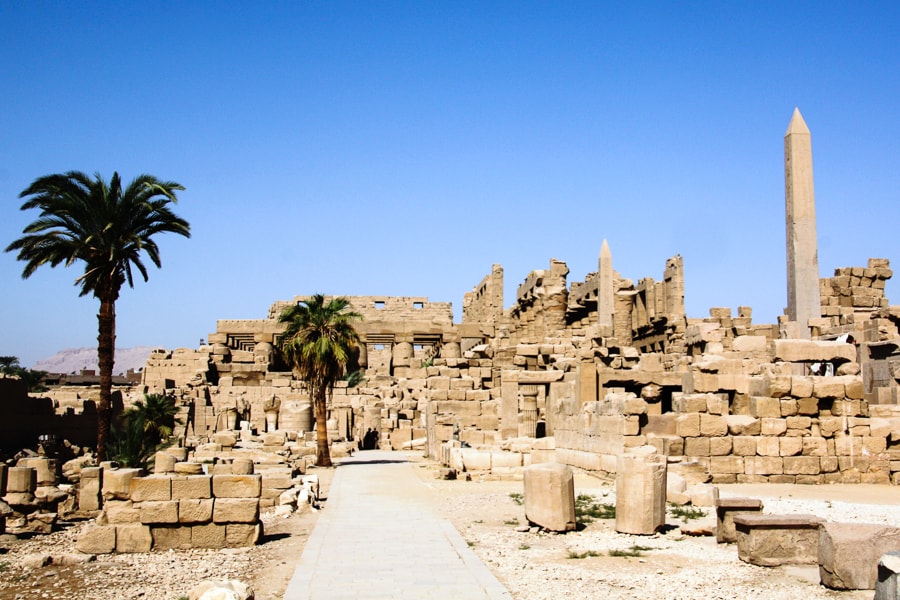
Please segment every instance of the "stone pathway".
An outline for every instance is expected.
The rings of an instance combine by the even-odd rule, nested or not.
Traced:
[[[470,548],[450,523],[436,516],[430,508],[439,500],[422,482],[402,452],[364,451],[342,461],[332,482],[326,505],[306,545],[298,566],[285,593],[284,600],[403,599],[511,599],[510,595]]]

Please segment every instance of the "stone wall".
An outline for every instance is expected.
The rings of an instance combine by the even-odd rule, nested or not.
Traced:
[[[181,476],[164,474],[141,477],[139,469],[103,469],[102,482],[103,509],[95,525],[85,530],[76,543],[80,551],[93,554],[133,552],[145,552],[155,549],[219,548],[249,546],[257,543],[262,534],[262,525],[259,521],[262,475],[202,474]]]

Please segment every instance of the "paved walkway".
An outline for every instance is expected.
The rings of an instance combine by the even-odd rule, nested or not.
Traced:
[[[452,525],[434,514],[430,506],[440,501],[420,480],[412,465],[402,452],[365,451],[341,462],[330,487],[325,506],[306,545],[298,566],[286,590],[284,600],[403,599],[511,599],[510,595],[473,552]]]

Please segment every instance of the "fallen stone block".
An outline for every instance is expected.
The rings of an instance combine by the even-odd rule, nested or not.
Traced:
[[[631,453],[620,455],[617,461],[616,488],[616,513],[615,528],[617,532],[633,534],[652,535],[661,527],[665,525],[666,511],[666,458],[662,455],[637,453],[641,449],[636,449]],[[643,447],[649,452],[656,450],[652,447]]]
[[[116,548],[116,526],[112,525],[93,525],[84,529],[76,541],[76,549],[80,552],[88,554],[106,554],[115,552]]]
[[[576,529],[574,486],[574,476],[570,466],[554,463],[542,463],[524,468],[524,499],[525,515],[529,522],[549,530],[561,532],[570,531]]]
[[[752,498],[719,498],[716,502],[716,538],[718,543],[733,543],[737,540],[734,522],[734,517],[739,514],[760,514],[763,508],[763,504],[761,500]]]
[[[881,557],[877,570],[877,577],[874,600],[896,600],[900,599],[900,552],[891,552]]]
[[[811,515],[768,515],[740,514],[733,517],[736,533],[739,558],[745,562],[760,566],[778,566],[786,564],[818,564],[819,528],[820,524],[824,523],[824,519]]]
[[[900,551],[900,528],[873,524],[825,523],[819,528],[819,543],[818,558],[821,583],[829,588],[841,590],[864,589],[875,589],[879,558],[891,551]]]
[[[149,526],[140,524],[124,524],[120,525],[115,525],[116,531],[116,553],[142,553],[149,552],[153,546],[153,541]]]

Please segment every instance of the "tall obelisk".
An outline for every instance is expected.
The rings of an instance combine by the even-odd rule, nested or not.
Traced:
[[[598,309],[598,321],[600,325],[604,325],[613,326],[614,307],[615,297],[613,286],[613,282],[614,278],[611,252],[606,239],[604,239],[602,245],[598,263],[599,273],[598,291],[597,295]]]
[[[811,141],[810,132],[799,110],[796,107],[784,138],[787,253],[788,319],[797,323],[799,335],[809,338],[808,320],[821,317],[821,307],[817,252],[817,243]]]

